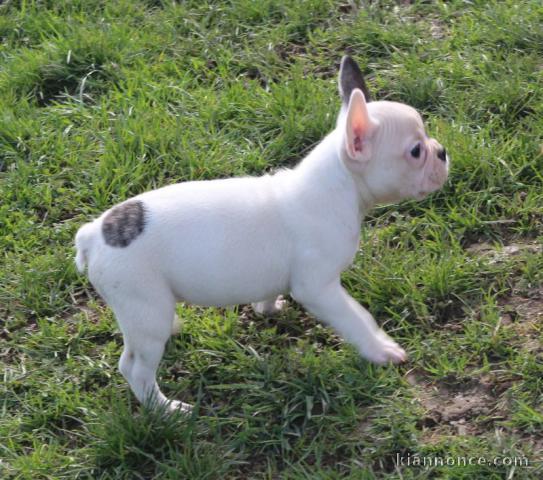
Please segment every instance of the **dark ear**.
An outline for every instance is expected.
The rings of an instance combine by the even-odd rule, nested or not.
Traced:
[[[347,54],[342,58],[338,82],[340,94],[342,98],[342,102],[346,105],[348,105],[352,91],[357,88],[363,92],[365,99],[369,102],[371,98],[362,73],[357,63],[349,56]]]

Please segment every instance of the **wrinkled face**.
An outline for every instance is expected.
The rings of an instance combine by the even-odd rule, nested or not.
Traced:
[[[337,123],[341,140],[340,155],[345,165],[359,184],[362,197],[373,203],[389,203],[411,198],[420,199],[442,187],[448,176],[449,161],[444,148],[434,139],[427,137],[421,117],[415,109],[404,104],[385,101],[367,102],[369,94],[360,69],[352,58],[346,56],[342,59],[338,82],[339,90],[343,103]]]
[[[421,117],[415,109],[403,104],[391,102],[373,102],[366,105],[372,126],[365,145],[371,152],[370,157],[362,160],[353,173],[358,174],[377,202],[382,203],[393,202],[411,198],[421,199],[442,187],[448,177],[449,161],[444,148],[434,139],[427,136]]]

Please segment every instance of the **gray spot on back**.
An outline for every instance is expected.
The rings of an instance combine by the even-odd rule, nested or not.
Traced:
[[[145,209],[143,203],[138,200],[131,200],[116,206],[108,212],[103,220],[102,227],[102,233],[106,244],[115,247],[126,247],[139,235],[143,232],[145,225]]]

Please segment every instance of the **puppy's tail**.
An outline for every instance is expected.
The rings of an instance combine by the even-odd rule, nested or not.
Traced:
[[[77,268],[79,272],[83,273],[88,263],[89,255],[96,240],[96,221],[84,224],[78,231],[75,238],[76,253],[75,262]]]

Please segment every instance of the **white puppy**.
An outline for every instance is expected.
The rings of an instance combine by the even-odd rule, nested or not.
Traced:
[[[295,168],[256,178],[239,178],[181,183],[144,193],[113,207],[91,223],[82,226],[76,236],[76,265],[81,272],[87,266],[90,281],[114,312],[124,337],[124,350],[118,367],[141,403],[153,399],[172,408],[188,409],[190,405],[165,399],[156,382],[156,372],[175,319],[175,304],[179,301],[206,306],[223,306],[253,302],[255,310],[271,314],[283,305],[278,295],[288,293],[317,318],[328,324],[355,346],[363,357],[375,363],[401,362],[406,359],[406,352],[379,328],[370,313],[353,299],[340,284],[340,274],[351,264],[358,248],[361,222],[365,213],[376,204],[411,198],[420,199],[443,186],[448,174],[448,160],[443,146],[426,135],[420,115],[408,105],[384,101],[366,103],[367,91],[359,67],[350,57],[343,57],[338,84],[343,103],[335,129]]]

